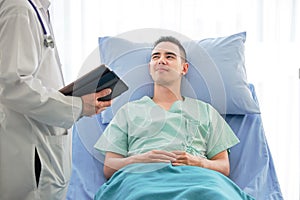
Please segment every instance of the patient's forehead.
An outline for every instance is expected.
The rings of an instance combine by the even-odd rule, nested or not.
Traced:
[[[153,50],[152,49],[152,53],[153,53],[160,52],[158,53],[172,52],[176,54],[176,55],[180,55],[180,51],[179,47],[175,44],[171,42],[162,42],[158,44],[157,44]]]

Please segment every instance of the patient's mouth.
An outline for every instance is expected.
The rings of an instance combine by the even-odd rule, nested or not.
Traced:
[[[159,67],[155,70],[158,71],[168,71],[168,68],[164,67]]]

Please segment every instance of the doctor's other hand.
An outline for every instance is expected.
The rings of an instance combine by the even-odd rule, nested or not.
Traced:
[[[81,116],[90,116],[96,114],[98,114],[104,110],[112,104],[112,100],[106,101],[98,101],[98,98],[104,97],[108,95],[112,92],[111,89],[107,88],[109,89],[105,89],[96,93],[93,93],[85,95],[81,97],[83,105],[82,112]]]

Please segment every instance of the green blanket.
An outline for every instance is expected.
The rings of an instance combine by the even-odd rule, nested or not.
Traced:
[[[241,190],[238,186],[227,177],[218,172],[203,168],[191,166],[172,166],[171,164],[157,163],[143,164],[139,163],[126,166],[114,174],[106,183],[101,186],[94,199],[97,200],[185,200],[252,200],[254,199]]]

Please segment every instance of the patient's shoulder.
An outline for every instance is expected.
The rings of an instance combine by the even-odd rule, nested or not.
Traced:
[[[197,104],[195,105],[206,107],[211,105],[201,100],[194,98],[188,97],[184,97],[185,101],[185,103],[190,104]]]
[[[211,104],[195,98],[185,97],[185,103],[186,107],[193,108],[197,110],[197,109],[202,111],[200,112],[207,112],[209,113],[214,112],[218,112]]]
[[[147,104],[152,102],[152,99],[148,96],[143,96],[142,98],[128,102],[128,103],[125,104],[129,105],[142,105]]]
[[[146,96],[145,96],[141,98],[136,100],[132,100],[126,103],[122,106],[121,107],[118,111],[123,112],[129,112],[127,111],[134,112],[140,112],[141,110],[148,109],[149,105],[151,105],[151,103],[152,99],[150,97]]]

